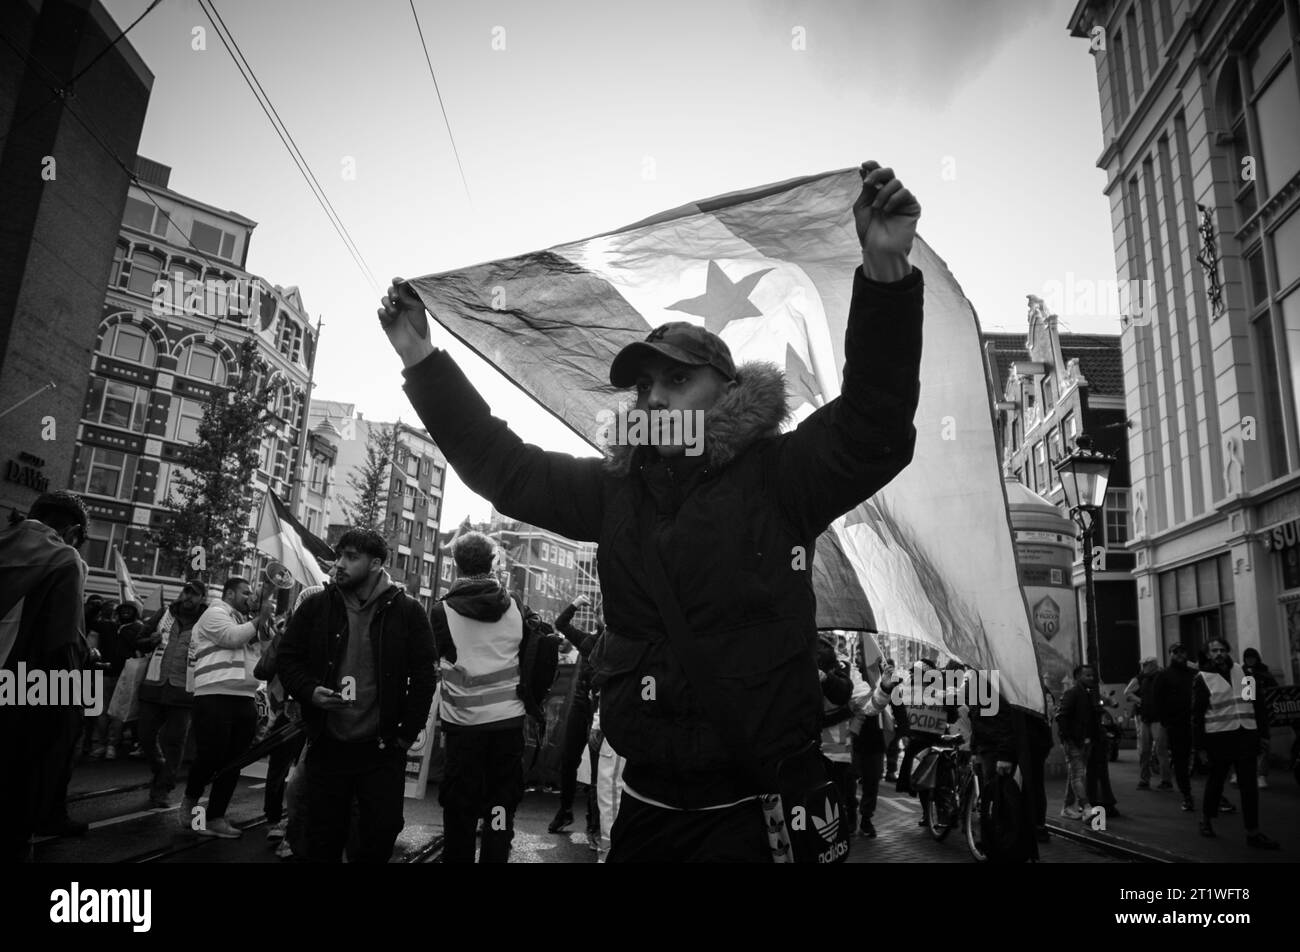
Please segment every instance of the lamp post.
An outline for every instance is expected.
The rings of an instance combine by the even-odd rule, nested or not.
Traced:
[[[1083,433],[1075,439],[1076,451],[1055,464],[1072,518],[1079,527],[1083,538],[1088,647],[1088,662],[1096,666],[1098,679],[1101,679],[1099,639],[1097,625],[1092,567],[1092,551],[1096,524],[1103,507],[1111,468],[1116,459],[1094,450],[1092,439]]]

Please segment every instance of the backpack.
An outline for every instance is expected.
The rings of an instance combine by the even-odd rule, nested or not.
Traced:
[[[1025,824],[1023,795],[1014,777],[999,774],[994,777],[991,788],[982,799],[980,817],[983,851],[991,863],[1016,863],[1027,862],[1032,854],[1031,837],[1035,834]]]
[[[560,637],[554,634],[554,629],[542,620],[536,612],[524,605],[517,595],[512,595],[523,618],[523,635],[519,651],[520,665],[520,680],[517,692],[529,716],[536,720],[545,721],[544,705],[558,670]]]

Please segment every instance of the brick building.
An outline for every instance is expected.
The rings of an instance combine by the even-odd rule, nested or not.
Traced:
[[[13,0],[0,5],[0,32],[8,44],[0,60],[0,414],[0,515],[26,510],[42,490],[64,488],[73,460],[76,436],[116,238],[121,227],[130,176],[114,155],[129,163],[136,153],[154,78],[127,38],[118,42],[77,81],[75,98],[57,94],[121,33],[98,0]]]

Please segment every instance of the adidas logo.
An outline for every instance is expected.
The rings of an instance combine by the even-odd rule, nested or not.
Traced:
[[[835,842],[839,824],[839,815],[835,803],[828,799],[827,804],[827,814],[825,819],[820,819],[815,815],[811,817],[815,828],[826,842],[831,843]]]

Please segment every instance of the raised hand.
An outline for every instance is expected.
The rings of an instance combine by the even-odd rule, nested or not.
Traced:
[[[886,282],[899,280],[911,273],[907,258],[915,239],[921,208],[915,196],[896,178],[892,169],[882,167],[875,161],[863,162],[859,170],[863,181],[863,190],[853,207],[857,234],[863,250],[863,270],[868,278]]]
[[[404,367],[408,368],[420,362],[434,350],[430,336],[427,313],[422,302],[406,282],[399,277],[394,277],[377,313],[379,320],[394,349],[403,360]]]

